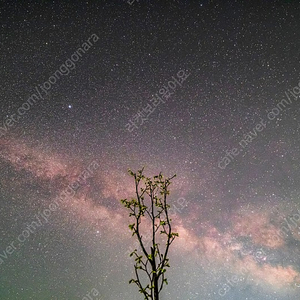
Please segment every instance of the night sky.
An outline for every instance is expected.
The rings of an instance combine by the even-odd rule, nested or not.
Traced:
[[[67,299],[130,300],[144,299],[136,286],[127,284],[134,275],[133,261],[127,254],[136,243],[128,228],[128,211],[120,204],[120,199],[134,197],[134,181],[127,173],[128,167],[135,171],[145,166],[145,175],[152,176],[161,172],[168,177],[177,174],[170,187],[171,193],[169,199],[172,209],[174,231],[180,233],[170,249],[170,267],[167,272],[168,284],[161,293],[161,300],[289,300],[298,300],[300,296],[300,101],[300,6],[299,1],[210,1],[206,0],[190,1],[44,1],[2,1],[0,11],[0,70],[1,74],[0,105],[0,300],[63,300]]]

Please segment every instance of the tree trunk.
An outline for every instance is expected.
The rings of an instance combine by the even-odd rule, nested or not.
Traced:
[[[154,247],[151,247],[151,253],[153,261],[152,266],[152,270],[156,273],[153,273],[154,292],[154,299],[152,300],[159,300],[158,283],[157,273],[155,272],[157,272],[156,267],[155,255],[153,254],[155,254]]]
[[[154,275],[154,300],[159,300],[158,285],[157,275],[155,273]]]

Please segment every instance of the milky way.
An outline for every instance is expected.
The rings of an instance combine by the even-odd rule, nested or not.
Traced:
[[[128,168],[136,170],[145,166],[146,175],[155,176],[161,171],[166,176],[178,175],[172,180],[170,200],[174,231],[180,233],[170,249],[170,265],[167,274],[169,284],[162,292],[161,299],[198,300],[202,299],[297,300],[300,294],[300,273],[299,104],[300,86],[299,63],[299,2],[291,1],[255,4],[248,1],[171,1],[167,4],[135,1],[105,1],[101,4],[94,2],[4,4],[4,16],[1,28],[1,59],[2,71],[0,141],[1,202],[0,213],[0,299],[82,299],[121,300],[142,299],[136,287],[128,284],[133,274],[133,260],[127,255],[137,245],[128,228],[129,217],[119,200],[134,197],[134,182],[127,172]]]

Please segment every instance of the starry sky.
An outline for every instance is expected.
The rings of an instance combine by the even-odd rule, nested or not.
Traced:
[[[127,172],[128,168],[137,170],[144,166],[146,175],[153,176],[161,171],[167,177],[177,174],[171,183],[169,202],[172,208],[174,230],[180,234],[170,249],[170,266],[167,272],[168,284],[161,293],[161,299],[196,300],[297,300],[300,295],[300,131],[300,75],[299,70],[300,4],[297,0],[274,1],[207,0],[175,1],[2,1],[0,31],[1,95],[0,139],[0,300],[66,300],[70,299],[129,300],[143,299],[136,286],[127,284],[134,274],[133,261],[127,254],[136,243],[128,228],[128,213],[119,200],[134,195],[134,182]]]

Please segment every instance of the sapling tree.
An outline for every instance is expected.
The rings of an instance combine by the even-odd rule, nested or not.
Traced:
[[[129,216],[133,218],[134,222],[129,224],[129,228],[132,232],[132,236],[136,236],[141,249],[135,249],[129,254],[135,258],[134,271],[135,269],[135,278],[131,279],[128,283],[134,283],[138,286],[139,290],[144,296],[144,300],[159,300],[159,295],[163,288],[168,282],[165,276],[166,268],[170,267],[169,262],[168,254],[170,246],[176,237],[178,237],[178,233],[172,232],[171,221],[168,212],[170,206],[167,202],[167,197],[170,193],[168,188],[171,183],[171,181],[176,175],[166,178],[160,173],[152,178],[146,177],[143,175],[144,167],[136,173],[130,170],[128,171],[130,175],[134,177],[135,185],[135,197],[130,200],[122,199],[121,202],[126,208],[130,210]],[[150,244],[144,237],[150,235]]]

